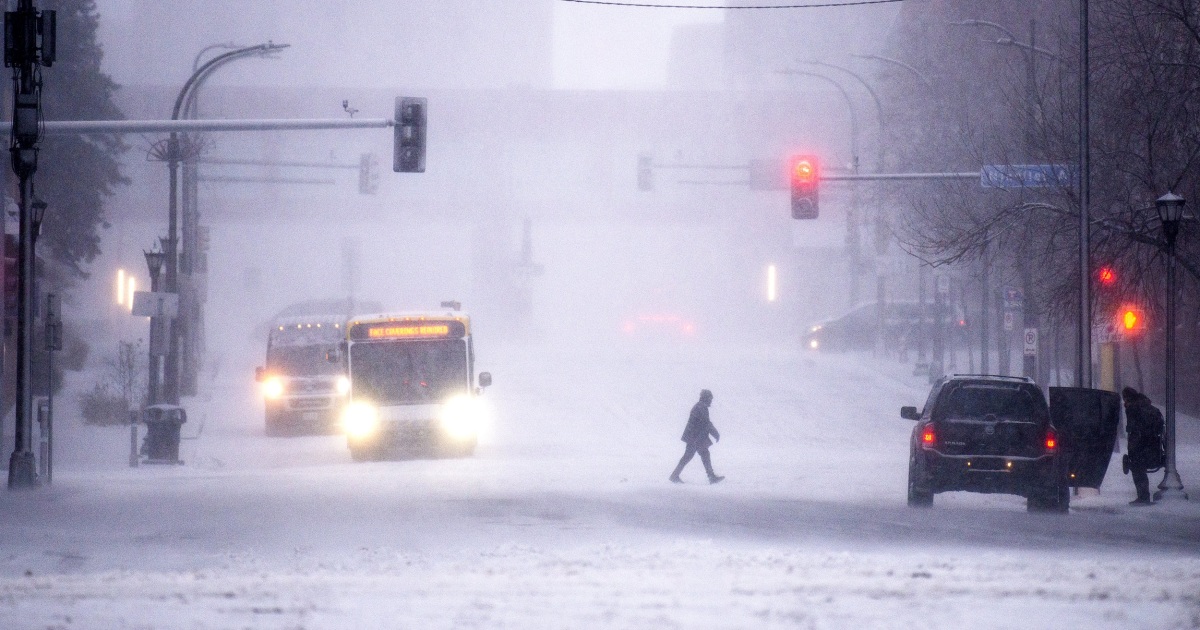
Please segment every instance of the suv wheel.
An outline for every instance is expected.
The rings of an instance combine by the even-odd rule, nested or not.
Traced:
[[[919,475],[915,459],[910,457],[910,461],[908,477],[908,489],[907,504],[911,507],[931,507],[933,503],[933,492],[920,489],[917,484],[917,479]]]

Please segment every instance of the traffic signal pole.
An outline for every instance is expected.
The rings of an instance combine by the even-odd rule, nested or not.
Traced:
[[[33,488],[38,484],[35,460],[32,448],[32,332],[34,263],[33,176],[36,171],[41,131],[39,124],[41,115],[41,66],[52,66],[55,55],[55,11],[37,12],[31,0],[20,0],[17,10],[5,13],[5,66],[13,68],[13,119],[11,123],[10,150],[13,169],[19,179],[18,307],[16,417],[14,450],[10,458],[8,484],[9,489]]]

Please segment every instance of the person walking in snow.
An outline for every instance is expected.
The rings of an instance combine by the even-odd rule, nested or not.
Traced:
[[[1165,452],[1163,446],[1164,421],[1161,413],[1152,404],[1149,398],[1130,387],[1124,387],[1122,391],[1126,416],[1127,444],[1127,454],[1123,458],[1123,469],[1131,475],[1135,485],[1137,497],[1130,505],[1148,505],[1152,503],[1149,487],[1148,473],[1165,465]]]
[[[699,401],[692,407],[687,424],[681,438],[686,445],[684,453],[675,469],[669,478],[673,483],[683,483],[679,474],[698,452],[711,485],[721,481],[725,478],[716,474],[713,469],[709,452],[709,446],[713,445],[713,439],[719,442],[720,434],[712,423],[709,416],[709,408],[713,399],[712,391],[705,389],[701,391]]]

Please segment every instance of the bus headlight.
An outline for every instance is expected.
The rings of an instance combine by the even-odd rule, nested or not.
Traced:
[[[285,390],[283,380],[279,376],[270,376],[262,383],[262,393],[266,399],[279,399],[283,394]]]
[[[339,376],[336,381],[335,390],[338,395],[345,396],[350,392],[350,380],[345,376]]]
[[[343,413],[342,422],[343,431],[349,436],[355,438],[362,438],[369,437],[377,431],[379,426],[379,418],[378,409],[372,404],[360,401],[349,404]]]
[[[485,418],[485,414],[482,403],[477,397],[461,395],[452,398],[445,402],[441,411],[440,421],[442,428],[449,437],[459,440],[465,440],[476,437]]]

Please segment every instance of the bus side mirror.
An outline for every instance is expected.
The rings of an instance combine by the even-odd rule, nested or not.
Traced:
[[[261,366],[255,367],[255,381],[260,383],[264,380],[265,376],[265,368]]]
[[[478,380],[480,388],[485,388],[491,386],[492,382],[492,377],[490,372],[481,372],[478,376]]]
[[[905,406],[901,408],[900,414],[902,418],[915,421],[920,419],[920,414],[915,406]]]

